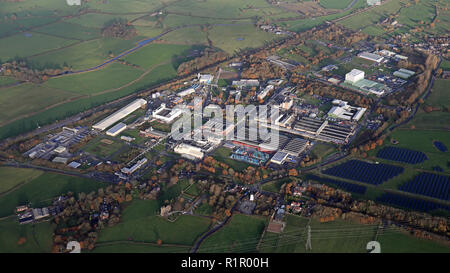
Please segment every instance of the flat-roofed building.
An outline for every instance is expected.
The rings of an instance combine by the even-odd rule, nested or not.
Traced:
[[[273,85],[269,85],[267,86],[258,94],[257,98],[260,100],[264,100],[264,99],[269,93],[270,92],[274,89],[274,86]]]
[[[127,127],[128,126],[124,123],[120,122],[121,123],[118,123],[109,129],[106,133],[107,135],[112,136],[116,136],[126,129]]]
[[[95,129],[101,130],[102,131],[109,127],[118,121],[124,118],[138,109],[143,106],[147,104],[147,101],[143,99],[136,99],[136,100],[124,107],[114,113],[101,121],[92,126]]]
[[[190,145],[185,143],[180,143],[182,144],[177,145],[174,149],[175,152],[184,156],[189,157],[187,158],[202,159],[204,155],[204,154],[201,149],[201,148]]]
[[[289,141],[283,149],[282,152],[284,152],[292,156],[299,156],[306,148],[309,142],[307,140],[300,138],[293,138],[293,139]]]
[[[357,69],[353,69],[345,75],[345,79],[347,82],[354,83],[363,79],[364,79],[365,73],[366,72]]]
[[[334,118],[345,120],[351,120],[358,121],[363,115],[367,109],[365,108],[359,107],[355,107],[350,105],[345,101],[337,100],[332,101],[334,106],[333,106],[328,113],[328,116]]]
[[[177,108],[171,109],[172,108],[167,108],[165,103],[162,103],[159,108],[154,111],[152,115],[153,117],[166,123],[170,123],[172,122],[183,113],[181,109]]]
[[[234,81],[233,80],[232,85],[237,87],[239,88],[250,87],[258,87],[260,84],[258,80],[254,79],[242,79],[238,81]]]
[[[275,155],[271,158],[270,162],[280,165],[282,165],[288,156],[288,153],[280,151],[278,151],[278,152],[274,154]]]
[[[129,175],[133,173],[144,165],[148,161],[147,158],[142,158],[142,159],[138,161],[132,166],[128,168],[129,167],[125,167],[120,170],[125,174],[127,174]]]
[[[358,57],[371,61],[379,63],[384,59],[384,57],[377,54],[367,52],[363,52],[359,54]]]
[[[180,98],[181,97],[187,96],[193,93],[195,93],[195,89],[191,87],[189,88],[188,88],[182,91],[177,94]]]
[[[213,75],[207,74],[200,74],[199,72],[198,77],[199,83],[204,84],[210,84],[212,81],[214,77]]]

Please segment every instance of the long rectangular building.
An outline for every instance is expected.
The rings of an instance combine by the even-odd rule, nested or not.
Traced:
[[[143,106],[147,104],[147,101],[143,99],[136,99],[136,100],[124,107],[92,126],[95,129],[102,131],[109,127],[118,121],[124,118],[138,109]]]

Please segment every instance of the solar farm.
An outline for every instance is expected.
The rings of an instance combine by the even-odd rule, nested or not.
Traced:
[[[321,177],[313,175],[308,175],[307,178],[308,179],[316,181],[322,183],[335,185],[337,187],[345,191],[347,191],[353,193],[361,194],[361,195],[365,194],[367,188],[364,186],[349,183],[332,179],[326,178]]]
[[[377,153],[377,157],[389,160],[411,164],[416,164],[421,163],[428,159],[426,155],[423,152],[415,151],[403,148],[393,147],[386,147],[382,149]]]
[[[384,193],[381,197],[377,198],[377,201],[391,205],[392,205],[418,211],[427,212],[440,209],[442,210],[446,210],[450,211],[450,206],[446,206],[441,204],[436,203],[419,199],[411,198],[406,196],[389,193]]]
[[[351,160],[344,163],[330,168],[322,172],[325,174],[342,178],[353,180],[370,184],[374,185],[378,185],[383,183],[392,178],[397,176],[403,172],[405,168],[386,164],[379,163],[381,164],[370,163],[362,161],[356,160]]]
[[[402,185],[399,189],[403,191],[432,197],[444,200],[450,200],[450,194],[449,196],[450,188],[450,177],[446,176],[428,173],[421,173],[413,178],[412,180]]]

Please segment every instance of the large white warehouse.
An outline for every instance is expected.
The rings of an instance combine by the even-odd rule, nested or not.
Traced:
[[[354,83],[360,80],[364,79],[365,73],[366,72],[356,69],[352,69],[350,72],[345,75],[345,80],[349,82]]]
[[[109,127],[118,121],[122,119],[138,109],[143,106],[147,104],[147,101],[143,99],[136,99],[136,100],[124,107],[97,123],[93,125],[93,129],[97,129],[102,131]]]

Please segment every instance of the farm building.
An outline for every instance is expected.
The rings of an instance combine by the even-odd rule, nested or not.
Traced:
[[[124,123],[120,122],[115,125],[106,132],[107,135],[112,136],[116,136],[126,129],[127,127],[128,126]]]
[[[124,118],[138,109],[143,106],[147,104],[147,101],[143,99],[136,99],[136,100],[107,117],[101,121],[92,126],[95,129],[102,131],[109,127],[118,121]]]

